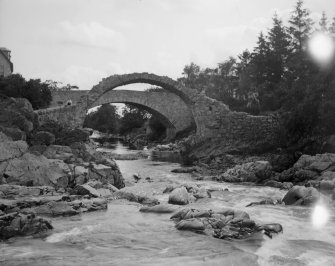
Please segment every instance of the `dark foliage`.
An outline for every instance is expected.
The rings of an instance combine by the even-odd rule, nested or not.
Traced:
[[[20,98],[24,98],[28,99],[31,103],[34,109],[38,109],[47,108],[51,102],[52,98],[51,92],[48,84],[43,82],[39,79],[31,79],[27,81],[19,74],[14,74],[7,77],[0,77],[0,93],[9,97]]]
[[[101,132],[108,133],[114,133],[114,134],[118,133],[119,127],[119,123],[120,118],[117,112],[117,110],[115,106],[109,104],[105,104],[100,107],[95,111],[88,114],[84,122],[84,127],[92,128]]]
[[[277,112],[283,115],[283,130],[286,138],[285,145],[295,145],[314,142],[321,143],[324,137],[335,133],[335,59],[333,58],[331,63],[322,67],[312,60],[307,48],[307,42],[314,32],[320,31],[326,34],[335,33],[335,16],[329,26],[325,12],[315,28],[309,10],[305,8],[302,0],[298,0],[293,9],[288,25],[284,25],[276,13],[273,17],[273,24],[266,34],[260,33],[255,48],[251,51],[245,50],[236,59],[231,57],[213,69],[209,68],[203,69],[193,63],[184,68],[183,77],[178,80],[186,86],[204,92],[209,96],[225,103],[233,110],[247,112],[253,114],[266,114],[272,112]]]

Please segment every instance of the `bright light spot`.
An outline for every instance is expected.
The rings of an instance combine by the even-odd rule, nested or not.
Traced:
[[[333,57],[335,48],[334,45],[334,41],[332,37],[324,33],[318,32],[313,35],[310,39],[308,43],[308,49],[311,55],[317,62],[317,63],[324,64],[328,64],[331,60]]]
[[[315,228],[319,229],[325,226],[329,219],[329,212],[327,208],[323,205],[318,204],[318,205],[315,206],[312,215],[312,222]]]

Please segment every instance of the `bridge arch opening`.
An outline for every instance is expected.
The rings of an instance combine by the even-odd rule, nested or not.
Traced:
[[[107,123],[115,129],[114,133],[117,133],[122,135],[136,132],[136,131],[140,134],[146,134],[154,140],[163,139],[169,140],[174,138],[177,132],[175,126],[165,115],[158,111],[148,106],[142,104],[136,103],[129,101],[118,102],[118,100],[108,103],[104,103],[103,105],[97,106],[89,110],[85,119],[84,125],[89,126],[86,120],[88,118],[102,107],[108,105],[113,105],[122,104],[124,108],[131,108],[132,111],[123,113],[124,109],[122,110],[109,109],[104,109],[103,113],[101,113],[102,117],[106,117],[106,111],[111,112],[112,120],[112,124],[110,124],[110,119]],[[123,120],[127,115],[130,115],[130,118]],[[138,129],[141,129],[142,133],[139,133]],[[131,112],[135,110],[135,114]],[[144,113],[140,111],[145,111]]]

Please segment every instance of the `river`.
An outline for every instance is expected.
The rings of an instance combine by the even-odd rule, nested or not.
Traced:
[[[50,236],[44,239],[27,237],[0,244],[0,265],[7,265],[191,265],[335,265],[335,217],[333,208],[329,210],[330,217],[327,223],[320,229],[313,226],[311,216],[314,209],[309,207],[273,206],[262,206],[245,207],[248,203],[261,200],[267,197],[280,198],[286,193],[275,188],[238,185],[208,181],[197,181],[195,177],[190,174],[181,174],[171,173],[172,169],[180,167],[178,163],[161,162],[144,159],[128,161],[117,161],[122,173],[129,185],[133,182],[133,174],[139,174],[142,178],[139,182],[126,188],[126,190],[157,198],[161,202],[167,202],[169,195],[161,193],[168,184],[190,182],[195,182],[208,187],[219,187],[223,189],[212,193],[212,198],[198,200],[190,206],[195,208],[216,210],[225,207],[231,207],[247,211],[256,222],[263,223],[279,223],[283,225],[284,232],[273,238],[252,239],[240,241],[226,241],[187,231],[179,231],[175,229],[174,224],[169,218],[171,214],[163,214],[143,213],[139,212],[140,205],[123,200],[116,200],[109,203],[107,211],[87,213],[80,216],[51,219],[55,228]],[[118,153],[135,153],[119,142],[111,149],[103,149]],[[152,182],[147,182],[146,177],[150,177]],[[222,191],[226,187],[230,191]]]

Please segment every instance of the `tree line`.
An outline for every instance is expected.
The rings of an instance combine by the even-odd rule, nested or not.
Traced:
[[[335,16],[330,23],[324,11],[318,24],[312,21],[309,9],[304,7],[304,1],[298,0],[295,5],[287,24],[275,13],[272,19],[272,27],[266,32],[260,32],[256,45],[252,51],[245,50],[236,57],[231,57],[214,68],[202,68],[194,63],[185,66],[182,77],[177,79],[186,86],[199,90],[209,96],[225,103],[233,110],[246,112],[256,115],[279,113],[284,119],[283,127],[288,143],[297,143],[309,139],[335,134],[335,63],[334,56],[327,66],[321,67],[313,61],[308,51],[308,41],[317,31],[335,37]]]
[[[6,77],[0,77],[0,94],[10,97],[17,98],[25,98],[29,100],[32,105],[33,109],[39,109],[48,108],[52,100],[52,91],[56,91],[59,90],[64,91],[68,91],[74,89],[78,89],[78,86],[68,84],[64,85],[60,82],[49,80],[43,82],[39,79],[34,79],[26,80],[22,75],[18,74],[13,74]]]

